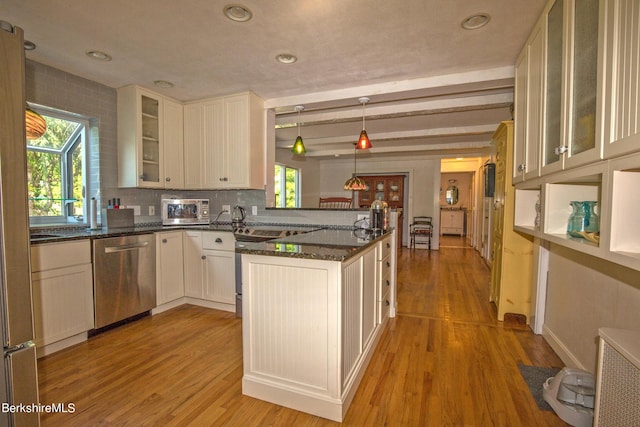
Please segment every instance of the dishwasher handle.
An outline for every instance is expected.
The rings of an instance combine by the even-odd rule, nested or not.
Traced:
[[[143,248],[148,246],[150,244],[147,242],[139,242],[135,243],[115,246],[108,246],[104,248],[105,253],[114,253],[121,252]]]

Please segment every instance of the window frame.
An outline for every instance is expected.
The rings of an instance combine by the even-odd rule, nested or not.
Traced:
[[[281,208],[300,208],[301,204],[301,169],[292,167],[282,163],[275,162],[274,171],[274,179],[276,174],[275,167],[280,167],[280,204],[277,204],[276,207]],[[295,171],[294,192],[294,206],[286,206],[286,173],[287,169]],[[274,187],[274,195],[275,197],[276,192]],[[275,187],[275,178],[274,180],[274,185]]]
[[[28,145],[30,140],[26,140],[26,151],[33,151],[58,155],[59,157],[62,198],[82,200],[82,224],[88,216],[86,197],[86,193],[88,177],[88,166],[87,149],[89,142],[90,123],[88,119],[76,114],[44,106],[28,103],[30,108],[41,115],[76,123],[80,125],[69,137],[61,149]],[[65,201],[62,215],[40,216],[28,216],[31,225],[48,224],[73,223],[77,222],[70,203]],[[82,164],[82,189],[79,197],[73,197],[73,155],[80,145]]]

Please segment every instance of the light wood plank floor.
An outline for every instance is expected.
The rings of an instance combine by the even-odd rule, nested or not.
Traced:
[[[554,413],[538,409],[519,373],[518,363],[549,367],[561,367],[562,363],[540,336],[535,336],[525,325],[501,323],[495,320],[495,308],[488,302],[489,270],[474,249],[444,246],[438,251],[402,249],[399,255],[398,288],[399,315],[389,322],[344,422],[344,426],[566,426]],[[119,425],[142,426],[335,426],[339,424],[241,395],[242,360],[241,321],[228,313],[191,306],[184,306],[121,327],[92,338],[88,341],[39,360],[40,403],[74,402],[77,410],[72,414],[44,414],[42,426],[104,426]]]

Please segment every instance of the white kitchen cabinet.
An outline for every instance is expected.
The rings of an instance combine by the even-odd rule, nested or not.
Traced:
[[[554,0],[547,14],[547,29],[544,130],[543,141],[541,148],[541,174],[547,174],[597,161],[602,158],[602,138],[598,136],[601,122],[598,118],[597,94],[602,86],[602,68],[597,65],[602,63],[599,41],[603,34],[600,22],[602,18],[598,1]]]
[[[184,160],[183,119],[183,105],[168,98],[163,98],[163,151],[165,188],[176,189],[184,189],[184,177],[185,173]]]
[[[251,92],[192,103],[185,105],[185,168],[188,169],[185,185],[190,188],[225,189],[232,188],[263,189],[265,182],[264,172],[265,162],[264,102]]]
[[[235,306],[235,251],[210,250],[205,248],[203,251],[205,258],[205,284],[204,295],[205,299]],[[230,236],[226,238],[232,240]]]
[[[232,232],[185,231],[183,235],[184,251],[184,284],[185,296],[209,302],[215,303],[214,305],[206,304],[203,305],[228,311],[235,311],[235,239]]]
[[[219,151],[224,137],[224,104],[223,99],[214,99],[188,104],[184,106],[184,152],[185,174],[185,188],[190,189],[212,189],[219,186],[218,175],[214,172],[216,159],[221,155]]]
[[[377,285],[376,297],[377,303],[377,320],[378,324],[383,323],[390,315],[393,297],[391,290],[394,286],[394,280],[395,276],[391,273],[394,271],[393,265],[394,259],[391,254],[394,250],[394,240],[389,237],[378,244],[377,252],[377,277],[376,281]]]
[[[637,151],[640,146],[640,85],[639,81],[640,67],[638,60],[638,53],[640,49],[640,8],[637,0],[601,0],[606,18],[602,23],[604,36],[603,47],[605,53],[603,61],[604,85],[600,92],[603,105],[603,132],[605,157],[608,158]]]
[[[31,255],[35,340],[38,350],[38,355],[41,356],[87,339],[86,332],[94,328],[93,283],[90,240],[31,245]]]
[[[202,231],[183,231],[184,259],[183,263],[184,269],[184,293],[186,297],[190,297],[204,299],[204,255],[202,252]]]
[[[118,120],[118,186],[123,187],[162,188],[179,188],[183,178],[176,162],[182,163],[182,105],[160,95],[137,86],[126,86],[118,90],[117,116]],[[165,166],[165,158],[174,164]],[[168,148],[165,147],[166,143],[170,144]],[[167,171],[170,175],[166,176]]]
[[[156,278],[157,282],[156,291],[157,305],[159,306],[176,300],[184,296],[183,239],[183,231],[166,232],[156,233]]]
[[[384,324],[377,323],[377,264],[379,249],[377,244],[365,249],[345,262],[248,254],[242,254],[243,294],[243,394],[340,422],[346,413],[381,335]],[[381,242],[389,243],[394,236],[390,235]]]
[[[513,173],[514,183],[537,177],[540,173],[539,164],[539,154],[542,137],[542,123],[545,51],[546,38],[546,19],[541,18],[535,26],[516,63],[514,96],[515,138]]]
[[[465,215],[466,211],[459,209],[455,210],[447,209],[441,209],[440,220],[440,234],[456,234],[464,237],[465,227]]]

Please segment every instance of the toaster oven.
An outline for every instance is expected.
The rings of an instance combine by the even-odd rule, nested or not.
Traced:
[[[162,221],[163,225],[199,225],[204,224],[208,225],[210,221],[209,210],[209,199],[162,199]]]

